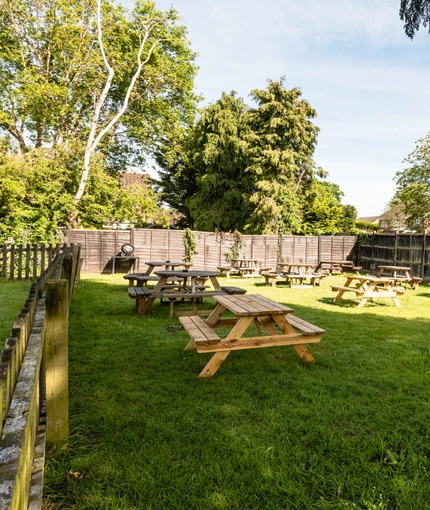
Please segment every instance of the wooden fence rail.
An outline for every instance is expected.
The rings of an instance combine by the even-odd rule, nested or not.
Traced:
[[[0,274],[3,279],[13,279],[24,280],[35,279],[38,275],[42,274],[49,265],[54,259],[58,255],[66,249],[68,245],[59,243],[55,245],[49,244],[32,245],[28,244],[24,245],[23,244],[5,243],[0,249]]]
[[[6,339],[5,347],[1,353],[0,374],[0,429],[2,433],[0,441],[0,508],[15,510],[40,509],[42,504],[43,469],[46,437],[51,448],[67,438],[68,429],[67,392],[67,327],[69,303],[80,266],[80,247],[71,247],[62,249],[32,285],[26,302],[11,330],[11,336]],[[44,414],[41,410],[46,406],[46,429],[43,422]]]

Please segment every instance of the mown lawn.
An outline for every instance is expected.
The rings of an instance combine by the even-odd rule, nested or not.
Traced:
[[[293,307],[296,315],[327,330],[321,342],[308,346],[317,363],[304,366],[291,346],[233,352],[212,379],[197,378],[210,356],[182,350],[189,340],[176,318],[169,318],[168,306],[153,305],[147,316],[137,316],[121,275],[83,275],[72,301],[70,317],[70,447],[49,457],[46,468],[45,509],[139,510],[184,509],[208,510],[331,509],[430,509],[430,373],[429,368],[430,288],[423,284],[417,292],[408,290],[399,309],[386,299],[357,310],[354,299],[334,305],[330,284],[343,283],[344,277],[327,277],[320,288],[271,288],[256,280],[229,279],[229,283],[264,295]]]
[[[0,279],[0,339],[4,346],[4,340],[10,336],[11,327],[22,309],[29,294],[31,282],[27,281],[11,281]]]

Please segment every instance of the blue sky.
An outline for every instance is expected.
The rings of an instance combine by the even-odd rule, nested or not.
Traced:
[[[299,87],[318,115],[314,122],[320,129],[315,158],[316,163],[329,173],[329,180],[339,185],[344,194],[343,203],[356,206],[359,216],[380,215],[393,194],[395,173],[405,167],[403,160],[415,149],[415,142],[430,132],[430,38],[423,28],[412,42],[405,36],[399,14],[400,0],[333,0],[326,2],[315,0],[157,0],[156,5],[164,10],[172,6],[178,11],[189,32],[189,37],[193,50],[199,54],[197,63],[200,68],[195,84],[196,90],[204,96],[204,105],[216,101],[222,93],[234,90],[248,102],[250,91],[255,88],[266,88],[268,78],[277,80],[284,75],[286,88]],[[132,7],[132,0],[122,0],[123,6]]]

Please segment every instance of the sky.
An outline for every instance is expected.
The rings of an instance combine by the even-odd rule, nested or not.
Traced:
[[[156,0],[157,7],[163,10],[174,7],[187,27],[192,49],[199,54],[195,63],[200,67],[195,82],[196,91],[204,96],[202,106],[215,102],[222,94],[233,90],[250,105],[250,90],[267,88],[267,79],[278,80],[285,76],[284,85],[287,89],[300,88],[303,96],[318,113],[313,123],[320,128],[314,159],[329,174],[328,180],[339,185],[344,195],[342,202],[356,206],[359,217],[376,216],[383,212],[395,191],[395,174],[408,166],[403,160],[416,148],[416,142],[430,132],[430,38],[426,29],[422,28],[412,41],[405,35],[399,15],[400,0],[287,0]],[[123,5],[131,9],[133,0],[122,0]]]

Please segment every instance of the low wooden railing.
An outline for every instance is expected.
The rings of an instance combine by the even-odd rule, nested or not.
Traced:
[[[27,244],[21,244],[7,243],[0,246],[0,277],[4,279],[13,279],[25,280],[34,279],[44,272],[57,255],[64,252],[67,248],[67,244],[59,243],[55,245],[51,244],[37,244],[33,245]]]
[[[0,442],[0,508],[17,510],[40,509],[42,504],[42,494],[45,444],[53,450],[67,439],[68,430],[68,313],[70,300],[73,294],[74,284],[78,278],[80,265],[80,247],[73,246],[60,252],[31,286],[29,295],[24,307],[12,327],[10,337],[6,339],[5,348],[0,354],[0,427],[2,432]]]

